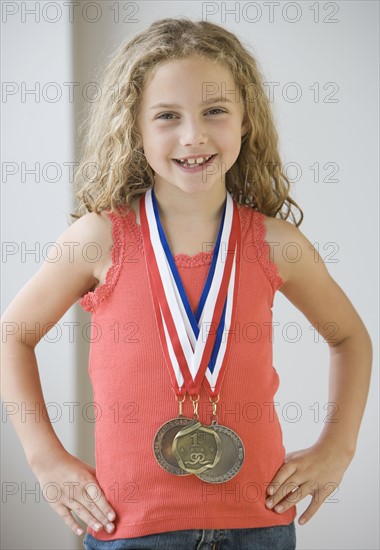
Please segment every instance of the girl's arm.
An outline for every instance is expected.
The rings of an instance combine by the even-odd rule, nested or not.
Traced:
[[[356,448],[358,435],[369,391],[372,363],[372,344],[366,328],[347,296],[329,274],[321,257],[308,239],[294,225],[282,220],[266,218],[268,244],[276,243],[271,253],[284,283],[279,289],[305,316],[330,346],[329,402],[334,404],[333,422],[326,422],[318,440],[312,448],[302,452],[290,453],[285,464],[276,475],[272,482],[277,490],[272,500],[272,508],[284,495],[284,483],[295,482],[301,489],[298,501],[308,494],[313,494],[313,500],[301,518],[310,519],[322,503],[335,488],[331,484],[338,484],[354,455]],[[286,255],[282,253],[288,243],[294,243],[299,252],[297,261],[286,261]],[[282,513],[297,502],[293,495],[291,502],[283,501]],[[312,490],[313,485],[319,487],[318,491]]]
[[[54,253],[48,257],[39,270],[20,291],[2,315],[1,372],[1,394],[4,403],[14,404],[20,412],[22,403],[28,409],[35,409],[38,402],[40,409],[40,415],[27,415],[27,419],[21,419],[20,415],[11,415],[12,422],[23,447],[28,462],[39,480],[56,481],[62,484],[68,476],[71,482],[76,473],[94,481],[94,469],[69,454],[64,448],[53,428],[47,413],[40,380],[35,352],[36,345],[74,303],[97,282],[96,274],[100,273],[105,259],[104,253],[97,264],[87,260],[84,251],[87,243],[97,242],[105,252],[107,244],[108,226],[104,214],[91,213],[84,216],[69,227],[57,240]],[[107,524],[106,513],[113,511],[103,496],[91,512],[85,509],[86,505],[90,508],[86,499],[81,498],[69,506],[67,501],[53,506],[75,533],[79,527],[67,509],[75,509],[83,520],[92,525],[97,521]],[[55,260],[57,247],[61,254],[59,260]]]

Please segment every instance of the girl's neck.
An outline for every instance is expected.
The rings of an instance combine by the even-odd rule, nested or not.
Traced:
[[[221,186],[217,187],[216,186],[204,193],[186,193],[177,188],[170,188],[161,186],[156,182],[154,186],[154,192],[158,204],[160,219],[163,223],[167,222],[175,224],[194,225],[207,224],[219,222],[221,217],[226,197],[226,188]]]

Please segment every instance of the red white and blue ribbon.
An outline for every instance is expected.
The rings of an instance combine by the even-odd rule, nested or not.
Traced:
[[[218,396],[226,368],[231,342],[231,328],[234,324],[237,302],[240,268],[240,246],[241,238],[238,208],[228,190],[218,235],[207,279],[195,315],[192,311],[160,221],[157,203],[152,187],[140,200],[140,220],[144,244],[146,262],[155,313],[161,341],[173,389],[177,396],[198,394],[203,382],[209,397]]]

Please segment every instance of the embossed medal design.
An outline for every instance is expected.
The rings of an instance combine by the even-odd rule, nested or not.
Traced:
[[[173,440],[177,433],[182,429],[197,423],[197,421],[183,416],[180,416],[167,422],[160,427],[155,436],[153,443],[153,451],[157,461],[163,469],[172,474],[180,476],[187,475],[191,475],[180,467],[172,451]]]
[[[228,481],[234,477],[240,470],[244,461],[244,447],[241,439],[233,430],[225,426],[216,424],[210,427],[218,434],[221,440],[223,452],[221,453],[221,457],[217,464],[213,468],[203,472],[196,473],[196,476],[205,481],[211,483],[220,483]]]
[[[172,447],[173,453],[176,458],[179,465],[182,469],[191,474],[196,474],[204,472],[215,466],[219,461],[221,456],[222,450],[221,440],[217,432],[199,422],[180,430],[174,438]]]

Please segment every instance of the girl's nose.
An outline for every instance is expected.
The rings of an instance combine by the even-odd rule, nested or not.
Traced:
[[[183,126],[181,127],[180,144],[183,146],[189,146],[197,144],[206,143],[207,141],[207,135],[204,126],[203,122],[196,120],[190,120],[183,123]]]

